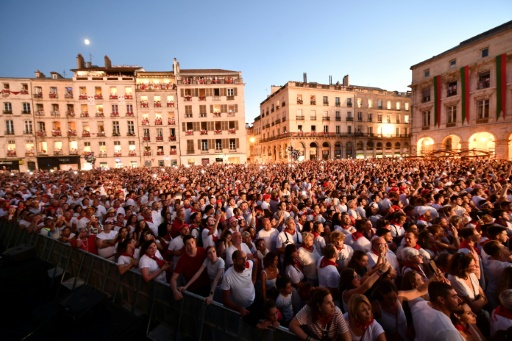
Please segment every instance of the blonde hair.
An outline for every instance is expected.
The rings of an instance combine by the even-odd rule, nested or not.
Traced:
[[[329,239],[331,243],[332,244],[333,244],[338,241],[341,240],[345,241],[346,240],[346,236],[340,231],[334,231],[329,235]]]
[[[314,235],[312,233],[308,232],[303,232],[302,235],[302,239],[303,241],[307,239],[308,238],[310,238],[314,239]]]
[[[371,304],[367,297],[365,295],[359,294],[353,294],[349,300],[348,305],[348,312],[351,317],[357,320],[358,310],[361,304],[367,304],[371,312]]]

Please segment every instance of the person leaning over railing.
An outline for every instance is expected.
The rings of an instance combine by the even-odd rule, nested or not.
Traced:
[[[171,263],[166,262],[161,255],[157,248],[156,242],[152,240],[147,241],[141,246],[140,251],[141,256],[139,262],[139,266],[143,279],[148,282],[156,278],[156,280],[162,282],[166,282],[166,273],[171,267]]]

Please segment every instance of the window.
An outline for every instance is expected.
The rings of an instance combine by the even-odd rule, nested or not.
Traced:
[[[401,103],[397,101],[396,104],[396,110],[399,110],[397,111],[401,110]]]
[[[200,113],[200,117],[207,117],[207,109],[206,105],[200,105],[199,108]]]
[[[382,114],[379,113],[377,118],[379,119],[377,121],[380,123],[382,123]]]
[[[43,132],[45,132],[46,131],[45,126],[45,122],[37,122],[38,130],[38,131]]]
[[[383,108],[382,104],[382,100],[378,100],[377,103],[378,101],[378,109],[382,109]]]
[[[352,107],[352,98],[347,98],[347,107]]]
[[[447,109],[447,125],[450,124],[451,124],[455,125],[456,121],[456,115],[457,107],[455,106],[448,106]]]
[[[361,108],[362,106],[362,99],[360,98],[358,98],[356,99],[357,103],[357,108]]]
[[[232,97],[235,96],[235,89],[231,88],[228,88],[227,91],[227,95],[228,97]]]
[[[133,105],[131,104],[127,104],[126,107],[126,112],[131,114],[132,112],[133,114]]]
[[[353,121],[352,113],[351,112],[347,112],[347,121]]]
[[[9,102],[5,102],[4,105],[4,114],[11,114],[12,112],[12,104]]]
[[[391,101],[387,101],[387,109],[390,110],[391,110]]]
[[[304,117],[302,113],[302,109],[298,109],[297,112],[296,119],[304,119]]]
[[[144,128],[143,131],[143,135],[145,138],[149,138],[150,136],[150,129],[148,128]]]
[[[316,111],[315,110],[311,110],[310,114],[310,118],[311,120],[315,120],[317,119],[316,115]]]
[[[134,121],[129,121],[127,122],[128,128],[128,135],[132,136],[135,135],[134,126]]]
[[[456,59],[453,59],[449,61],[449,68],[453,68],[456,67]]]
[[[431,88],[429,87],[427,87],[422,89],[422,103],[429,102],[430,100],[430,96]]]
[[[477,119],[488,119],[489,117],[489,100],[487,99],[483,99],[485,100],[478,100],[477,103]]]
[[[316,132],[316,125],[311,125],[311,132]]]
[[[113,136],[119,136],[120,134],[119,125],[119,121],[113,121]]]
[[[116,104],[112,104],[112,113],[118,113],[118,105]]]
[[[8,135],[14,135],[14,121],[12,120],[6,120],[6,130],[5,134]]]
[[[405,111],[409,111],[409,104],[407,101],[404,105],[404,107]]]
[[[423,121],[423,127],[429,127],[430,125],[431,118],[430,111],[424,111],[423,113],[422,111]]]
[[[388,114],[387,117],[387,123],[391,123],[391,115]]]
[[[368,122],[372,122],[372,113],[368,113]]]
[[[430,71],[431,70],[427,69],[425,70],[424,71],[424,76],[425,78],[430,76]]]
[[[215,149],[218,150],[222,150],[222,140],[220,139],[216,139],[215,142]]]
[[[31,134],[33,133],[32,122],[33,121],[27,120],[29,121],[24,121],[24,129],[25,127],[24,132],[26,134]]]
[[[311,95],[310,98],[310,104],[312,105],[316,105],[316,97],[315,95]]]
[[[323,96],[323,105],[328,105],[329,104],[328,100],[328,96]]]
[[[341,116],[340,111],[336,111],[335,114],[335,119],[336,121],[340,121],[341,120]]]
[[[369,126],[368,128],[367,126],[367,130],[368,136],[373,136],[373,126]]]
[[[22,113],[25,114],[30,114],[31,112],[31,108],[30,103],[28,103],[24,102],[23,104],[22,102],[22,108],[23,106]]]
[[[205,140],[201,140],[201,150],[204,151],[208,151],[208,140],[204,139]]]
[[[347,126],[347,132],[348,134],[352,134],[352,126]]]
[[[488,56],[489,54],[489,49],[487,48],[485,48],[481,50],[481,57],[483,58]]]
[[[400,115],[398,113],[396,116],[396,123],[399,124],[401,123]]]
[[[298,125],[298,131],[301,132],[302,132],[302,125]]]
[[[372,108],[372,101],[373,103],[372,99],[368,99],[368,108]]]
[[[408,124],[409,122],[409,115],[404,115],[404,123]]]
[[[336,134],[340,134],[341,132],[340,127],[338,124],[336,127]]]
[[[447,97],[448,97],[452,96],[457,95],[457,81],[452,81],[447,84]]]
[[[357,120],[360,122],[362,122],[363,118],[363,114],[362,112],[358,112],[357,115]]]
[[[340,97],[335,97],[335,106],[338,107],[340,106]]]
[[[478,81],[477,88],[478,90],[491,87],[490,86],[490,72],[488,71],[487,71],[480,73],[478,76]]]
[[[185,108],[185,117],[187,118],[191,118],[193,117],[192,112],[192,106],[190,105],[186,105]]]
[[[229,139],[229,149],[232,150],[236,150],[236,139]]]
[[[328,133],[329,131],[329,126],[328,125],[324,125],[323,129],[324,133]]]

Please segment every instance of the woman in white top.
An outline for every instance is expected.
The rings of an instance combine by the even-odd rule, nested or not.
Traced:
[[[316,265],[321,256],[318,250],[314,244],[314,237],[312,233],[308,232],[303,232],[302,237],[303,243],[298,249],[300,261],[303,266],[303,272],[308,282],[315,286],[317,285],[318,281],[318,277]]]
[[[136,249],[136,241],[132,238],[128,237],[119,244],[117,248],[117,260],[118,268],[120,275],[122,275],[132,268],[137,267],[139,263],[138,256],[138,249]]]
[[[488,283],[485,292],[489,300],[489,311],[492,311],[495,307],[499,305],[498,294],[499,296],[498,285],[503,274],[503,270],[509,267],[512,267],[512,263],[507,262],[506,250],[504,253],[504,246],[499,241],[493,240],[484,244],[483,249],[488,256],[484,264],[485,277],[488,281]]]
[[[209,246],[206,248],[207,258],[203,262],[203,263],[194,276],[189,280],[185,286],[177,288],[182,292],[184,291],[198,279],[202,272],[206,269],[211,283],[211,289],[208,297],[206,297],[205,301],[208,305],[212,303],[214,294],[218,284],[222,281],[222,277],[224,273],[225,266],[225,262],[222,258],[218,257],[214,246]]]
[[[363,294],[356,294],[351,297],[348,306],[348,312],[343,315],[348,323],[349,330],[353,341],[385,341],[386,338],[384,330],[380,324],[374,319],[370,302]]]
[[[479,283],[477,276],[475,275],[476,267],[476,263],[472,254],[456,253],[453,257],[448,270],[448,280],[450,281],[453,288],[462,300],[469,305],[474,313],[477,315],[488,302],[485,294]]]
[[[388,339],[393,340],[408,340],[407,333],[407,322],[405,313],[403,309],[401,300],[398,296],[398,291],[394,283],[388,280],[385,280],[378,283],[375,289],[374,294],[375,300],[372,301],[372,308],[375,318],[385,331]]]
[[[157,281],[166,282],[166,271],[170,269],[171,264],[166,262],[158,250],[156,242],[153,240],[149,240],[142,245],[140,249],[140,253],[143,256],[140,258],[139,265],[143,279],[147,282],[156,279]]]

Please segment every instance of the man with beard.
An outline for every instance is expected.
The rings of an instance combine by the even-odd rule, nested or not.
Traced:
[[[464,340],[450,320],[451,313],[463,314],[462,302],[457,293],[450,285],[442,282],[430,282],[428,290],[430,301],[422,301],[417,303],[411,308],[415,327],[417,341],[462,341]]]

